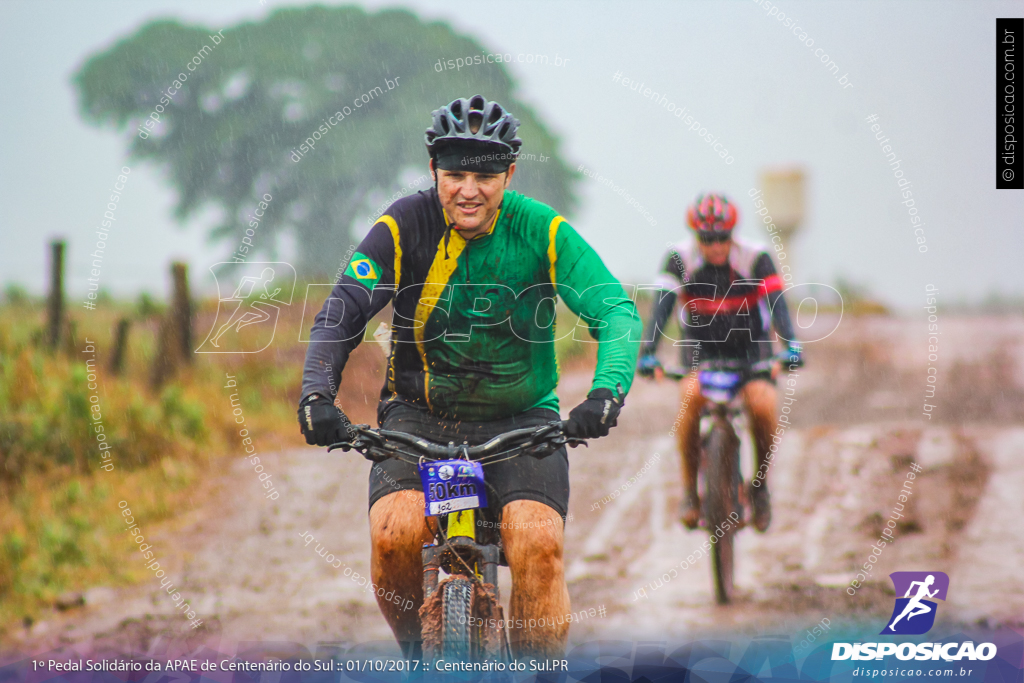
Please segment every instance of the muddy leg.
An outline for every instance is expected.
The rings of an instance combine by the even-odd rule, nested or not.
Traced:
[[[373,583],[382,589],[377,595],[378,606],[406,655],[410,655],[421,638],[418,611],[423,602],[421,549],[423,544],[433,539],[425,524],[423,493],[418,491],[399,491],[387,495],[377,501],[370,510],[371,544],[371,575]],[[385,599],[380,593],[392,593],[397,598],[392,602]]]
[[[512,590],[510,600],[510,642],[514,657],[561,658],[565,652],[569,626],[566,619],[570,609],[570,601],[564,575],[563,552],[563,521],[557,512],[545,504],[527,500],[518,500],[505,505],[502,514],[502,541],[512,574]]]
[[[677,434],[679,450],[682,462],[683,500],[682,512],[683,522],[688,528],[695,528],[699,520],[699,511],[697,491],[697,482],[700,454],[700,436],[699,432],[700,414],[704,401],[696,374],[690,374],[680,383],[681,393],[679,416],[679,426]]]
[[[769,527],[771,520],[771,510],[770,497],[767,483],[771,460],[772,435],[775,428],[776,391],[772,384],[764,380],[755,380],[748,383],[743,390],[743,395],[755,444],[755,474],[750,483],[749,493],[752,510],[751,522],[758,531],[765,532]]]
[[[765,380],[753,380],[744,386],[743,391],[744,399],[750,421],[752,434],[755,444],[755,472],[764,471],[767,478],[767,469],[761,470],[762,466],[770,462],[767,458],[772,441],[772,434],[775,428],[776,420],[776,402],[777,396],[775,386]]]

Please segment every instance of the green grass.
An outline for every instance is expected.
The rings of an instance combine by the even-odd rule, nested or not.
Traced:
[[[72,312],[75,331],[56,351],[42,345],[43,307],[27,297],[10,297],[0,313],[5,323],[0,329],[0,625],[0,631],[41,618],[63,592],[99,585],[118,586],[140,579],[135,548],[125,533],[118,501],[127,500],[140,527],[148,529],[186,509],[204,477],[223,458],[241,455],[241,448],[224,381],[226,371],[234,375],[250,432],[265,448],[285,435],[294,438],[294,405],[302,364],[280,362],[279,355],[302,357],[297,342],[259,354],[197,355],[192,366],[180,369],[160,390],[150,386],[158,325],[152,315],[139,316],[136,305],[112,303],[91,312]],[[117,377],[109,369],[113,331],[119,317],[134,316],[125,371]],[[104,472],[91,408],[96,395],[114,468]],[[83,353],[86,338],[93,342],[95,353]],[[85,360],[94,356],[96,363],[87,370]]]

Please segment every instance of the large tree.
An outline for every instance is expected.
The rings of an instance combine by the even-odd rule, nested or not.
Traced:
[[[182,221],[208,203],[224,208],[223,221],[213,229],[213,237],[239,242],[261,197],[268,192],[273,198],[251,241],[267,255],[272,255],[277,236],[293,230],[299,246],[299,268],[306,277],[334,273],[352,240],[352,222],[370,216],[371,204],[399,188],[401,172],[426,166],[423,134],[433,109],[458,97],[480,93],[503,104],[522,121],[523,152],[550,157],[547,161],[522,161],[518,166],[514,187],[568,213],[576,206],[574,185],[578,175],[561,160],[557,142],[532,109],[515,96],[516,84],[502,63],[482,63],[438,71],[438,62],[490,53],[471,37],[457,34],[444,22],[426,23],[408,11],[388,10],[370,14],[358,7],[315,7],[278,10],[262,21],[219,30],[184,25],[172,20],[153,21],[100,54],[91,55],[75,76],[82,114],[88,121],[130,131],[130,157],[163,165],[179,195],[174,216]],[[292,153],[330,117],[347,106],[351,111],[301,157]],[[156,116],[160,120],[149,130],[142,123]]]

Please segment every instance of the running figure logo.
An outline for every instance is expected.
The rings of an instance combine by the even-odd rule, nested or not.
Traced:
[[[949,583],[949,577],[944,572],[895,572],[890,575],[898,597],[902,592],[903,598],[897,597],[893,612],[888,624],[881,634],[918,635],[924,634],[932,628],[936,615],[937,603],[927,598],[946,599]]]
[[[297,275],[290,264],[281,262],[270,263],[252,263],[247,266],[263,266],[258,271],[252,270],[250,275],[233,271],[228,281],[233,284],[232,293],[225,298],[221,293],[221,280],[217,278],[218,267],[234,265],[221,263],[211,267],[218,286],[218,312],[205,341],[196,349],[196,353],[256,353],[268,347],[273,339],[281,306],[290,305]],[[226,337],[231,332],[235,333]]]

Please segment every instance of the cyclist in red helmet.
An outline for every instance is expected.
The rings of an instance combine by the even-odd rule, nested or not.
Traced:
[[[650,376],[661,370],[656,354],[662,333],[678,299],[681,304],[680,320],[686,338],[683,346],[684,366],[691,367],[698,361],[723,359],[743,360],[752,364],[773,356],[770,328],[773,324],[778,337],[789,349],[791,365],[802,366],[802,351],[796,340],[782,290],[782,284],[767,250],[731,236],[738,219],[737,209],[724,195],[702,193],[688,209],[687,220],[696,238],[682,241],[668,250],[658,282],[662,288],[645,332],[638,370],[642,376]],[[682,463],[684,494],[680,512],[681,521],[689,530],[697,527],[701,513],[697,485],[700,413],[704,403],[696,373],[691,372],[681,383],[682,394],[690,399],[681,412],[678,434]],[[757,375],[741,389],[756,446],[755,472],[765,463],[776,421],[776,394],[773,377],[776,371]],[[761,532],[768,528],[772,513],[766,480],[763,485],[749,487],[753,525]]]

